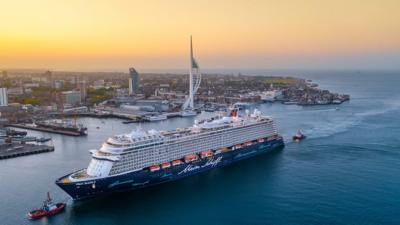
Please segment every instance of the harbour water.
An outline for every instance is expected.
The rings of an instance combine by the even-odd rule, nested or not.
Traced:
[[[88,127],[88,137],[73,137],[29,131],[27,135],[52,137],[55,148],[54,152],[28,156],[0,161],[0,225],[31,224],[83,225],[143,224],[328,224],[400,224],[400,121],[400,72],[298,72],[298,76],[315,81],[324,89],[351,95],[351,101],[337,106],[303,106],[275,104],[265,104],[258,106],[261,111],[274,117],[287,143],[284,150],[244,161],[225,168],[220,168],[176,182],[132,192],[127,192],[82,202],[74,202],[53,183],[58,177],[87,166],[90,159],[89,149],[97,148],[110,135],[128,132],[140,125],[143,129],[170,129],[192,125],[194,118],[177,118],[153,123],[133,124],[122,124],[121,120],[84,118],[80,121]],[[41,205],[47,191],[51,192],[55,200],[67,200],[68,206],[65,212],[56,216],[35,221],[27,221],[26,212]],[[309,137],[301,143],[292,143],[289,138],[300,128]],[[211,113],[203,113],[197,117],[208,117]]]

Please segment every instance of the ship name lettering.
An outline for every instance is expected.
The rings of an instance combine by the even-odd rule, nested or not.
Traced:
[[[178,173],[178,175],[189,172],[202,168],[210,166],[212,167],[216,166],[220,161],[221,163],[222,158],[221,156],[216,159],[212,159],[207,162],[203,165],[202,166],[194,165],[196,166],[192,165],[189,165],[184,169]]]

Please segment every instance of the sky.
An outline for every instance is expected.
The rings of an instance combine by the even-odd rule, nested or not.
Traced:
[[[269,69],[398,69],[400,65],[400,0],[250,0],[166,0],[162,1],[108,0],[0,0],[0,68],[11,68],[98,71],[123,71],[132,66],[140,70],[164,70],[189,68],[189,37],[193,36],[195,56],[201,68],[208,69],[240,68]]]

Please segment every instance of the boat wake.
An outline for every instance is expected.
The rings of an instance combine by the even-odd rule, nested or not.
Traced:
[[[343,114],[339,117],[333,118],[327,118],[324,122],[318,121],[316,125],[315,122],[311,120],[309,124],[305,124],[306,129],[303,130],[306,135],[311,139],[328,137],[336,134],[345,132],[352,128],[361,124],[365,120],[371,117],[385,114],[389,112],[396,111],[400,110],[400,97],[398,98],[384,101],[382,106],[377,109],[372,109],[367,111]]]

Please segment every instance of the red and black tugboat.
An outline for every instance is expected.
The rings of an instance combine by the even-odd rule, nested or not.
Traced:
[[[294,139],[292,140],[298,142],[300,141],[306,138],[306,136],[304,134],[303,135],[299,129],[295,135],[294,135],[292,139]]]
[[[42,208],[33,210],[28,213],[28,218],[31,219],[38,219],[47,216],[52,216],[61,212],[65,209],[66,203],[61,203],[63,202],[57,203],[53,203],[49,192],[47,194],[47,198],[44,202]]]

